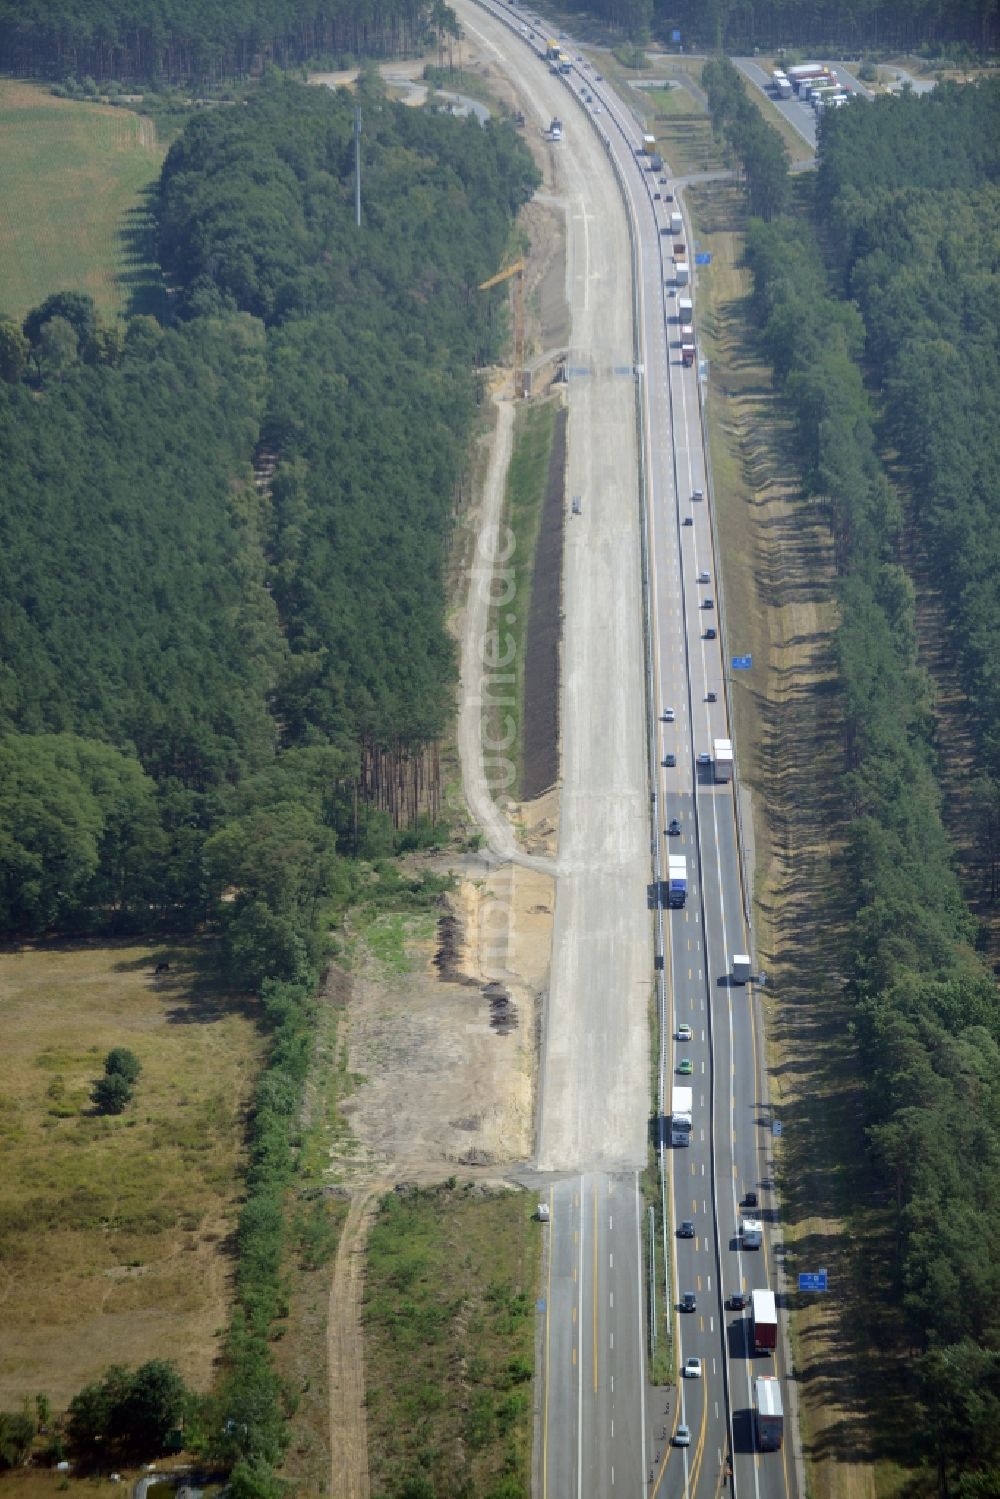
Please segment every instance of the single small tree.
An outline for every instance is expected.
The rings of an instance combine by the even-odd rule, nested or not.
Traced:
[[[132,1099],[132,1088],[127,1079],[118,1073],[110,1073],[103,1076],[96,1081],[91,1094],[92,1101],[103,1113],[117,1115],[122,1113]]]
[[[123,1047],[115,1047],[107,1055],[105,1062],[105,1075],[118,1075],[122,1077],[131,1085],[137,1081],[141,1071],[141,1064],[133,1052]]]

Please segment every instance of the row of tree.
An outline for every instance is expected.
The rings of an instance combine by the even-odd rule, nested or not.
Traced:
[[[570,0],[570,9],[601,17],[610,26],[642,42],[652,34],[668,42],[678,30],[687,49],[712,48],[732,53],[795,46],[836,50],[839,55],[862,48],[914,48],[927,43],[942,49],[956,44],[975,52],[995,51],[1000,39],[1000,18],[992,0],[894,0],[887,5],[883,0],[820,0],[696,0]]]
[[[783,141],[774,129],[768,126],[757,106],[749,99],[740,74],[727,58],[717,58],[707,63],[702,70],[702,83],[706,91],[714,131],[741,166],[749,211],[760,219],[769,220],[786,211],[789,195],[789,155]]]
[[[387,56],[422,50],[433,31],[454,26],[441,0],[311,0],[244,0],[238,5],[219,0],[115,0],[0,0],[0,70],[59,78],[88,75],[94,79],[212,81],[249,75],[270,60],[283,67],[315,57]]]
[[[901,185],[900,157],[879,144],[880,118],[905,116],[903,161],[924,164],[928,181],[948,181],[937,133],[960,160],[992,157],[973,137],[991,103],[974,91],[840,111],[823,125],[818,206],[829,263],[801,219],[752,224],[748,239],[754,306],[764,345],[796,419],[806,493],[827,514],[836,545],[842,619],[836,644],[844,706],[844,811],[849,830],[841,891],[849,920],[843,956],[865,1068],[864,1095],[871,1155],[895,1229],[894,1296],[900,1350],[920,1350],[909,1366],[912,1392],[924,1414],[913,1440],[943,1492],[988,1492],[1000,1473],[1000,1266],[990,1248],[1000,1227],[1000,1016],[994,979],[975,951],[975,927],[965,906],[941,815],[933,688],[918,656],[914,583],[902,565],[915,537],[934,546],[935,566],[958,639],[976,606],[959,568],[968,548],[995,547],[997,491],[976,483],[956,510],[954,485],[943,494],[951,553],[946,550],[935,499],[918,485],[922,454],[936,449],[937,418],[952,430],[941,451],[978,447],[984,428],[965,413],[997,403],[995,206],[975,232],[972,223],[993,191],[980,182],[955,190]],[[888,403],[889,430],[916,474],[912,502],[903,504],[883,469],[875,407],[864,386],[867,359]],[[969,342],[964,394],[948,335]],[[968,276],[959,265],[964,234],[970,234]],[[994,733],[988,701],[979,717],[982,732]],[[855,290],[864,313],[837,292]],[[962,322],[951,322],[948,308],[962,309]]]

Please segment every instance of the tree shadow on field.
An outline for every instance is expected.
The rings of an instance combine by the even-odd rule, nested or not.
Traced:
[[[156,184],[150,184],[140,192],[140,203],[126,211],[117,233],[117,280],[127,293],[125,316],[132,317],[141,314],[151,316],[162,322],[168,321],[168,300],[157,253]]]

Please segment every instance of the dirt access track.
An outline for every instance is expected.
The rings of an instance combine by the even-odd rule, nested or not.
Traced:
[[[432,866],[455,876],[456,887],[434,926],[404,922],[404,961],[389,965],[369,945],[350,975],[333,975],[326,999],[344,1010],[338,1036],[347,1049],[347,1069],[359,1082],[341,1108],[351,1128],[351,1144],[330,1160],[330,1181],[350,1191],[352,1201],[331,1285],[328,1332],[331,1442],[331,1494],[337,1499],[366,1499],[369,1493],[365,1423],[363,1339],[360,1316],[366,1236],[380,1196],[401,1181],[432,1182],[457,1174],[510,1185],[510,1170],[533,1155],[537,1057],[541,1004],[548,981],[555,883],[545,867],[555,844],[558,789],[552,789],[532,803],[510,808],[485,832],[506,851],[526,847],[539,857],[515,863],[486,852],[445,858]],[[521,219],[531,247],[526,286],[528,357],[538,368],[566,338],[563,208],[554,198],[552,147],[531,127],[525,133],[545,182]],[[500,514],[508,461],[514,406],[498,398],[477,465],[481,478],[472,508],[460,519],[462,553],[473,559],[485,517]],[[481,73],[491,90],[515,111],[526,106],[495,64],[464,41],[461,66]],[[452,623],[460,639],[466,618],[463,599]],[[465,696],[477,694],[480,685],[465,678]]]

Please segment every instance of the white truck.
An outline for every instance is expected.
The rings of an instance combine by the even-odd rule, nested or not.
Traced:
[[[673,210],[670,216],[670,233],[675,236],[683,233],[683,220],[682,215],[679,211]]]
[[[740,1223],[739,1233],[741,1248],[746,1249],[760,1249],[762,1245],[762,1220],[750,1218],[743,1218]]]
[[[655,153],[656,149],[656,137],[652,134],[644,133],[642,137],[642,145],[641,150],[643,154],[651,155]]]
[[[727,738],[716,738],[714,742],[713,764],[714,770],[714,781],[721,784],[730,782],[733,777],[734,760],[732,742]]]
[[[751,955],[738,953],[731,956],[731,976],[733,984],[746,984],[751,976]]]
[[[693,302],[690,296],[681,296],[677,298],[676,306],[677,310],[676,314],[678,323],[684,326],[693,325]]]
[[[670,854],[668,858],[668,878],[667,899],[669,908],[680,908],[685,905],[687,893],[687,865],[686,856]]]
[[[775,1451],[781,1449],[783,1432],[783,1413],[779,1380],[773,1376],[757,1376],[754,1384],[755,1406],[755,1424],[758,1449],[762,1451]]]
[[[689,1087],[674,1087],[672,1091],[671,1108],[671,1145],[676,1146],[689,1146],[693,1124],[693,1090]]]
[[[690,279],[689,266],[688,262],[684,261],[676,261],[674,268],[674,279],[677,286],[687,285]]]

